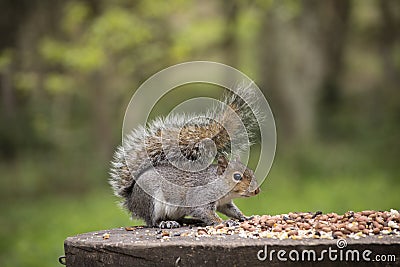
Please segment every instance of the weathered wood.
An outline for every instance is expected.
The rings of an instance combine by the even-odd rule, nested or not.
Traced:
[[[297,266],[310,266],[323,263],[324,266],[337,266],[338,264],[346,266],[365,266],[367,262],[369,266],[389,266],[400,265],[400,238],[396,236],[370,236],[356,240],[352,239],[346,239],[348,245],[340,250],[337,245],[337,240],[315,239],[291,240],[292,239],[279,240],[267,238],[257,239],[243,238],[238,235],[192,236],[181,236],[195,230],[185,227],[177,229],[171,230],[171,237],[167,239],[160,238],[161,234],[157,234],[158,229],[150,228],[137,229],[133,231],[127,231],[123,228],[88,233],[66,238],[65,243],[66,262],[69,267],[87,266],[214,266],[282,266],[288,263]],[[378,255],[395,255],[395,261],[385,262],[372,261]],[[277,254],[279,250],[284,250],[287,261],[279,261]],[[361,254],[367,250],[372,252],[368,257],[371,261],[365,262]],[[268,253],[265,261],[258,260],[257,253],[261,257],[265,256],[264,250]],[[329,257],[329,249],[332,255],[336,255],[337,259],[333,262]],[[308,255],[310,250],[315,251],[317,260],[313,261],[313,254]],[[288,257],[296,258],[296,251],[298,252],[300,261],[293,261]],[[358,251],[360,261],[355,261],[357,255],[352,256],[354,251]],[[326,250],[323,260],[318,261],[323,250]],[[269,257],[271,251],[275,250],[270,261]],[[109,234],[109,238],[104,239],[104,234]],[[346,251],[349,256],[346,262]],[[300,259],[304,252],[304,260]]]

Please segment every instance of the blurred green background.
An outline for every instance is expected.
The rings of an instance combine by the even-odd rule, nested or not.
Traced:
[[[0,266],[56,266],[58,256],[63,254],[63,239],[78,233],[142,223],[130,220],[128,215],[118,207],[107,182],[109,164],[114,149],[121,141],[121,128],[125,109],[135,89],[158,70],[181,62],[195,60],[211,60],[231,65],[254,79],[270,102],[277,124],[278,142],[275,162],[259,196],[236,202],[246,214],[271,214],[299,211],[343,212],[350,210],[399,208],[400,108],[400,1],[392,0],[339,1],[297,0],[164,1],[92,0],[71,1],[51,0],[1,0],[0,5],[0,193]],[[161,107],[159,112],[165,114],[169,111]]]

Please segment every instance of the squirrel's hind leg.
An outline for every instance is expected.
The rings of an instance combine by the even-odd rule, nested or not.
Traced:
[[[194,208],[191,210],[189,215],[204,222],[207,225],[218,224],[224,221],[216,214],[215,209],[215,205],[210,204],[210,205],[203,206]]]

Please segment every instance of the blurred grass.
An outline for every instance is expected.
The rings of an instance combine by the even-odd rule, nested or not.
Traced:
[[[59,256],[64,254],[63,245],[63,241],[66,237],[85,232],[117,227],[127,225],[131,225],[133,223],[125,213],[115,205],[115,200],[110,191],[99,188],[86,194],[69,196],[65,195],[61,196],[49,195],[40,197],[33,199],[23,199],[12,202],[2,206],[1,211],[0,246],[1,250],[0,257],[0,266],[56,266],[59,264],[57,260]]]
[[[263,185],[261,194],[255,197],[235,200],[235,202],[245,214],[278,214],[293,211],[317,211],[342,213],[348,210],[363,210],[367,209],[386,210],[399,207],[399,190],[397,174],[380,165],[379,161],[373,159],[369,154],[348,145],[335,145],[321,147],[305,145],[283,151],[279,151],[270,173]],[[62,186],[58,187],[58,192],[50,193],[46,191],[39,194],[26,191],[17,198],[3,197],[1,209],[0,230],[0,266],[58,266],[57,257],[64,254],[63,242],[66,237],[85,232],[130,225],[141,224],[141,221],[131,221],[128,214],[115,205],[117,200],[113,195],[106,182],[107,178],[107,171],[102,171],[93,187],[89,190],[83,190],[79,193],[64,191]],[[7,177],[8,181],[17,180],[26,175],[31,177],[40,176],[40,163],[38,158],[36,165],[31,162],[27,170],[22,170],[13,177]],[[94,181],[93,177],[83,177],[82,180]],[[8,167],[2,165],[3,170]]]

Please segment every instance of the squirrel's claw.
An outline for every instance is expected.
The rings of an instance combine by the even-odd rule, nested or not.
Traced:
[[[159,227],[162,229],[166,229],[179,228],[181,225],[176,221],[162,221],[159,223]]]
[[[251,220],[254,218],[254,215],[250,215],[252,216],[244,216],[238,221],[242,221]]]
[[[238,226],[240,224],[236,221],[231,219],[224,221],[225,226],[230,227]]]

